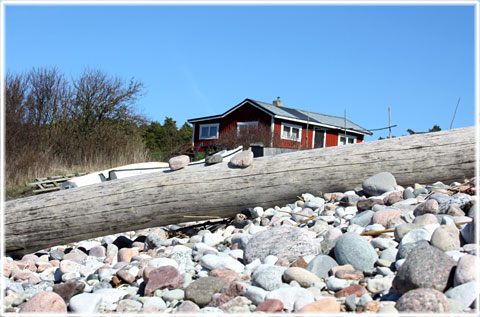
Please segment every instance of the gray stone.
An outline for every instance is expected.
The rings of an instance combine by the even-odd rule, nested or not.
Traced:
[[[474,217],[472,223],[468,223],[460,232],[461,232],[461,235],[467,244],[469,244],[476,243],[475,230],[475,218]]]
[[[221,154],[217,153],[217,154],[210,155],[205,158],[205,162],[207,165],[211,165],[215,164],[220,163],[223,161],[223,158]]]
[[[309,231],[305,229],[292,226],[282,226],[278,227],[272,227],[257,233],[252,236],[244,250],[244,260],[249,263],[258,258],[262,261],[267,255],[274,255],[281,259],[283,257],[288,259],[290,263],[294,262],[298,257],[317,253],[317,248]]]
[[[282,285],[282,276],[287,268],[282,266],[270,265],[265,265],[267,266],[262,266],[256,269],[252,276],[252,283],[253,285],[261,287],[266,290],[271,291],[278,288]]]
[[[467,309],[468,311],[468,306],[465,306],[462,302],[449,298],[448,299],[449,306],[450,310],[450,313],[461,313],[466,311]]]
[[[230,161],[231,166],[235,167],[244,168],[245,168],[251,165],[253,161],[253,156],[254,158],[253,152],[249,149],[250,150],[243,151],[233,156]]]
[[[427,229],[422,228],[418,228],[420,229],[414,229],[409,232],[404,236],[400,242],[399,246],[401,246],[408,243],[412,243],[417,242],[423,240],[429,241],[431,236]]]
[[[396,303],[395,307],[399,312],[406,313],[449,313],[449,305],[447,297],[443,293],[438,291],[434,289],[424,288],[418,288],[409,291],[400,297]]]
[[[374,263],[378,260],[378,256],[373,247],[363,238],[359,235],[354,233],[346,233],[338,239],[334,248],[334,252],[336,260],[340,265],[350,264],[357,270],[365,271],[373,269]]]
[[[356,304],[358,300],[356,296],[353,294],[349,294],[345,299],[345,304],[348,310],[351,311],[355,311],[356,308]]]
[[[356,224],[363,227],[367,226],[370,223],[375,212],[371,210],[366,210],[364,211],[357,214],[357,215],[350,219],[350,224]]]
[[[439,226],[433,233],[431,239],[431,244],[436,247],[443,251],[457,250],[460,249],[460,234],[458,229],[454,226]]]
[[[318,276],[320,278],[328,278],[330,269],[333,267],[338,266],[338,263],[331,257],[327,255],[323,254],[319,254],[314,258],[307,264],[306,269]]]
[[[366,294],[361,295],[358,300],[358,305],[360,306],[364,306],[365,304],[370,302],[373,301],[372,296],[371,298],[370,294],[366,293]]]
[[[253,302],[253,304],[257,305],[257,306],[265,301],[265,297],[268,293],[267,291],[260,287],[250,285],[245,288],[243,292],[243,296],[244,296]]]
[[[404,190],[403,195],[403,199],[415,198],[417,196],[415,196],[413,188],[409,187],[408,187]]]
[[[426,195],[428,194],[428,190],[426,188],[422,187],[420,188],[418,188],[413,191],[414,198],[415,197],[416,197],[420,195]]]
[[[232,245],[236,243],[238,244],[238,248],[244,250],[252,236],[251,234],[241,233],[236,233],[238,234],[234,234],[231,239],[231,243]]]
[[[362,183],[362,187],[365,193],[371,196],[376,196],[381,195],[386,192],[394,191],[397,185],[395,178],[391,173],[387,172],[382,172],[372,176],[368,178]]]
[[[208,305],[212,299],[212,295],[220,291],[220,290],[226,283],[222,278],[209,276],[210,277],[203,277],[191,283],[185,290],[185,298],[192,301],[201,307]]]
[[[189,164],[190,163],[190,159],[189,156],[185,155],[181,155],[169,159],[168,163],[171,170],[178,170],[183,168]]]
[[[332,291],[337,291],[341,290],[345,288],[349,285],[348,280],[335,277],[336,276],[330,276],[327,281],[326,284],[327,288]]]
[[[472,282],[465,283],[452,288],[445,292],[445,294],[447,297],[458,301],[469,307],[474,301],[477,297],[478,293],[477,285],[476,281],[470,281]]]
[[[151,232],[153,233],[148,234],[145,241],[145,249],[153,249],[168,245],[166,244],[168,243],[155,233]]]
[[[461,208],[463,208],[471,199],[472,201],[472,196],[466,194],[460,193],[453,196],[453,197],[446,194],[438,193],[433,193],[435,194],[431,195],[429,199],[434,199],[438,202],[439,206],[439,212],[442,213],[447,213],[447,212],[451,205],[455,204]]]
[[[429,245],[429,242],[425,240],[421,240],[416,242],[411,243],[407,243],[403,244],[398,248],[398,252],[396,255],[396,259],[402,259],[406,258],[411,251],[420,246]]]

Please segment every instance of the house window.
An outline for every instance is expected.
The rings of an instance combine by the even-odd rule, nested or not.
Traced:
[[[356,143],[356,137],[354,136],[348,135],[342,134],[344,135],[339,135],[339,140],[338,144],[341,145],[352,144]]]
[[[300,126],[286,123],[282,123],[281,126],[282,131],[281,136],[282,139],[284,139],[296,141],[300,142],[301,141],[302,133],[302,127]]]
[[[258,121],[252,121],[248,122],[237,122],[237,136],[241,136],[239,135],[243,133],[248,133],[248,132],[256,129],[257,127],[258,129]]]
[[[200,127],[200,134],[199,139],[202,140],[214,139],[218,139],[219,125],[219,123],[214,123],[216,124],[201,124]]]

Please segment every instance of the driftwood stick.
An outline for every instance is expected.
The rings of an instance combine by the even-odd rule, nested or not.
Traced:
[[[360,185],[364,179],[379,172],[388,171],[394,175],[398,184],[408,186],[415,183],[452,182],[472,178],[475,174],[475,127],[457,129],[395,138],[342,146],[292,152],[269,157],[255,158],[252,165],[244,169],[232,168],[225,162],[210,166],[195,165],[173,172],[168,170],[30,197],[4,202],[4,244],[6,252],[20,254],[58,245],[116,233],[185,222],[184,216],[216,215],[223,218],[233,217],[244,209],[257,206],[265,208],[284,205],[296,200],[296,194],[309,193],[317,196],[324,192],[333,192],[350,190]]]

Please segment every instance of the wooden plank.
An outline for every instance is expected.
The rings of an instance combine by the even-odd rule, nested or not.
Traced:
[[[231,217],[245,208],[257,206],[268,207],[289,203],[296,200],[296,195],[307,192],[318,195],[326,191],[345,191],[359,186],[364,179],[378,172],[389,171],[395,176],[398,183],[402,185],[440,181],[448,183],[473,177],[475,172],[475,127],[451,130],[355,144],[351,145],[301,151],[254,159],[253,165],[245,169],[232,168],[225,162],[211,166],[190,166],[178,171],[166,171],[116,180],[93,185],[5,202],[5,248],[7,252],[25,253],[60,244],[121,232],[170,224],[185,222],[184,216],[202,216]]]

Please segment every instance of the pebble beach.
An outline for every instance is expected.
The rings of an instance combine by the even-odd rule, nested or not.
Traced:
[[[2,290],[3,294],[3,313],[68,313],[83,314],[133,313],[173,314],[308,313],[312,314],[327,313],[388,314],[417,313],[478,314],[478,239],[475,228],[478,205],[474,180],[459,180],[453,183],[413,184],[407,187],[398,186],[393,174],[383,172],[359,181],[360,186],[345,192],[301,193],[289,205],[264,208],[254,205],[229,219],[211,219],[121,233],[53,247],[17,258],[3,256]]]

